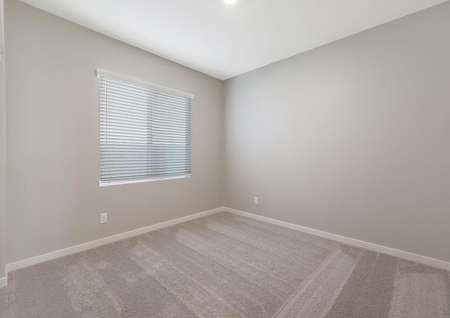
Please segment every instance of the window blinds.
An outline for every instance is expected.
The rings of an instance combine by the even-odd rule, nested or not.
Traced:
[[[133,80],[129,80],[104,71],[98,71],[100,119],[100,185],[105,185],[161,179],[191,176],[191,139],[192,95]]]

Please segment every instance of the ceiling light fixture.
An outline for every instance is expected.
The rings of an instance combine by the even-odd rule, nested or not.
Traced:
[[[224,3],[227,5],[232,6],[230,5],[235,5],[237,2],[237,0],[224,0]]]

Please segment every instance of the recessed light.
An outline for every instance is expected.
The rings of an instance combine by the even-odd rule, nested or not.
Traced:
[[[237,3],[237,0],[224,0],[224,3],[227,5],[231,5],[229,6],[234,5]]]

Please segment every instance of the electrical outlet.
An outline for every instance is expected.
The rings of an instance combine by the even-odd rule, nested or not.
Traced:
[[[254,196],[253,200],[254,204],[255,205],[259,205],[259,197],[258,196]]]
[[[108,213],[101,213],[100,216],[100,224],[103,224],[108,222]]]

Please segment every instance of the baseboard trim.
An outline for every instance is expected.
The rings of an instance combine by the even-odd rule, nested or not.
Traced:
[[[121,233],[95,240],[51,252],[41,255],[13,262],[6,265],[6,273],[25,268],[27,267],[81,252],[105,245],[109,244],[130,238],[153,231],[172,226],[192,220],[211,215],[213,215],[224,210],[221,207],[192,214],[182,217],[170,220],[144,227]]]
[[[430,266],[436,268],[450,271],[450,262],[425,256],[402,250],[381,245],[360,240],[353,238],[331,233],[324,231],[287,222],[263,216],[248,212],[226,207],[224,206],[222,210],[238,215],[264,222],[280,226],[299,231],[331,240],[348,245],[353,246],[396,257],[410,261]]]
[[[7,279],[6,277],[2,277],[1,279],[0,277],[0,288],[6,287],[7,285]]]

